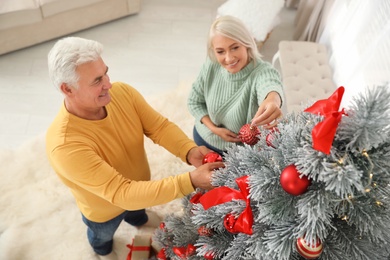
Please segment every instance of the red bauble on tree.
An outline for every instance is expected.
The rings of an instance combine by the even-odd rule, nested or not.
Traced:
[[[163,247],[158,253],[156,257],[157,257],[157,260],[167,260],[166,253],[165,254],[165,250]]]
[[[203,164],[215,162],[222,162],[223,160],[221,155],[216,152],[211,152],[207,153],[204,157],[202,161]]]
[[[320,240],[321,239],[317,239],[315,244],[309,245],[306,240],[302,237],[297,239],[296,247],[299,254],[306,259],[315,259],[319,257],[322,252],[323,248],[322,243]]]
[[[258,127],[256,126],[251,126],[250,124],[246,124],[239,129],[238,137],[240,138],[241,142],[250,145],[254,145],[259,141],[260,131]]]
[[[208,237],[212,235],[213,233],[213,231],[211,229],[204,226],[202,226],[198,228],[198,234],[201,236],[208,236]]]
[[[166,227],[164,222],[162,222],[159,224],[159,228],[164,231],[166,231]]]
[[[225,216],[223,224],[227,231],[229,231],[229,232],[234,234],[236,233],[234,229],[234,226],[236,222],[236,217],[230,213]]]
[[[296,165],[288,165],[282,172],[280,176],[280,182],[283,189],[288,193],[292,195],[297,196],[302,194],[306,192],[311,182],[308,178],[309,177],[305,176],[300,177],[301,174],[298,171],[295,166]]]
[[[275,148],[274,144],[273,146],[274,133],[276,132],[280,133],[279,132],[278,128],[275,127],[267,134],[266,139],[266,144],[271,147]]]
[[[188,246],[182,247],[173,247],[172,250],[180,259],[187,259],[192,256],[196,254],[196,247],[194,245],[190,244],[186,245]]]
[[[214,252],[207,252],[203,257],[208,260],[210,260],[214,259]]]

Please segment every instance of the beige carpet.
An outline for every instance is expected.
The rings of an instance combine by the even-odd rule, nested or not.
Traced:
[[[49,165],[45,154],[44,133],[34,139],[14,150],[0,151],[0,189],[1,193],[0,202],[0,259],[9,260],[20,259],[27,260],[44,260],[111,259],[125,259],[129,251],[126,245],[130,243],[135,234],[154,232],[150,229],[137,230],[123,222],[114,236],[114,250],[117,257],[100,258],[94,254],[89,245],[86,236],[86,226],[82,223],[81,216],[70,192],[59,180]],[[158,97],[146,98],[155,109],[180,126],[188,135],[192,138],[193,117],[188,113],[186,106],[187,95],[191,84],[190,82],[183,82],[178,88]],[[153,179],[159,179],[163,177],[187,171],[193,169],[147,139],[146,143]],[[153,207],[161,216],[181,210],[181,200],[176,200],[169,204]]]

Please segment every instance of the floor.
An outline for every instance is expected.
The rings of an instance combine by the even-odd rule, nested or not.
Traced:
[[[226,0],[143,0],[140,13],[73,34],[77,36],[97,40],[104,44],[105,48],[103,58],[110,69],[109,74],[112,81],[123,81],[135,87],[145,96],[158,94],[175,88],[180,82],[194,80],[206,56],[206,43],[208,28],[216,15],[217,9]],[[48,78],[47,67],[47,54],[56,40],[45,43],[0,56],[0,149],[15,149],[25,142],[40,134],[44,133],[56,114],[62,101],[62,96],[51,84]],[[280,14],[280,23],[272,32],[270,36],[260,50],[264,60],[271,61],[280,40],[288,40],[292,38],[293,21],[295,14],[295,10],[283,9]]]

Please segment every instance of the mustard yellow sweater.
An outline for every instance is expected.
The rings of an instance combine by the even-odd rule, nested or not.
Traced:
[[[128,85],[116,82],[110,90],[111,101],[106,107],[108,116],[104,119],[95,121],[82,119],[69,113],[63,105],[47,132],[46,139],[46,149],[49,160],[55,171],[64,184],[70,188],[83,215],[90,220],[97,222],[105,222],[117,216],[126,210],[136,210],[166,203],[177,198],[183,197],[194,191],[188,172],[154,181],[150,181],[150,171],[144,146],[144,136],[148,137],[155,143],[160,145],[186,163],[186,156],[189,150],[196,146],[178,127],[154,110],[135,89]]]

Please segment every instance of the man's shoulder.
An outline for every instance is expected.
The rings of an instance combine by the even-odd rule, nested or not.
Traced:
[[[126,83],[122,82],[113,82],[112,84],[112,88],[110,89],[110,93],[113,99],[119,99],[117,98],[121,99],[123,98],[128,99],[126,98],[135,99],[133,98],[138,99],[139,95],[140,97],[141,95],[137,89]]]
[[[110,85],[112,85],[112,87],[111,91],[125,91],[130,88],[132,87],[128,84],[123,82],[117,81],[118,82],[114,82]]]

